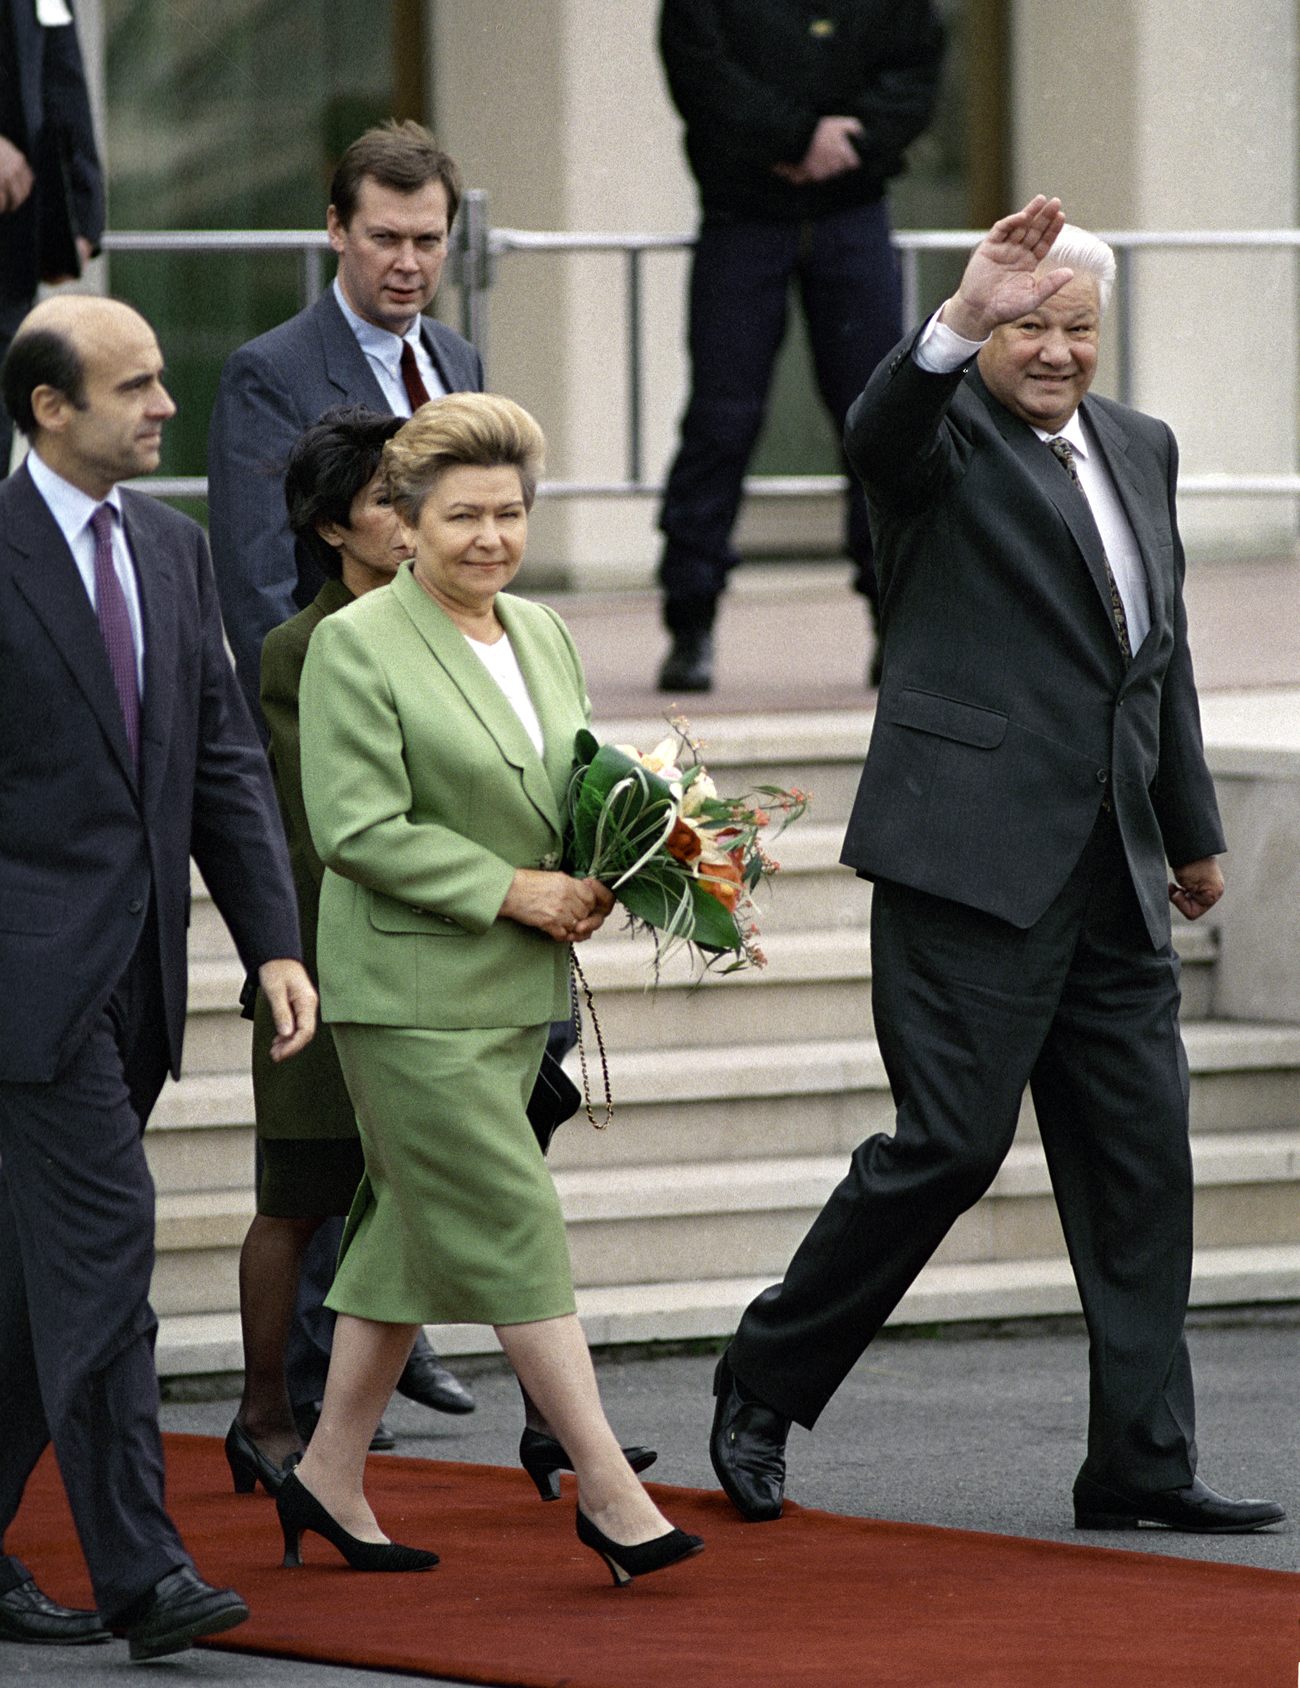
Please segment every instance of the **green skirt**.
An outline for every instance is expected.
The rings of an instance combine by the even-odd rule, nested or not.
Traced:
[[[545,1046],[548,1027],[438,1030],[348,1023],[333,1026],[344,1076],[357,1111],[366,1169],[348,1217],[337,1273],[325,1304],[336,1311],[382,1322],[527,1323],[575,1311],[566,1235],[558,1197],[525,1111]]]

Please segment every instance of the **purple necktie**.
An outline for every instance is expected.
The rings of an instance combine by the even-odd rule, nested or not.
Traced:
[[[90,521],[95,540],[95,570],[96,612],[107,650],[110,667],[122,710],[134,768],[138,776],[140,711],[136,653],[125,595],[113,564],[112,546],[113,508],[102,503],[92,514]]]
[[[400,371],[413,413],[430,400],[430,396],[421,377],[413,347],[409,341],[403,340],[400,361]]]

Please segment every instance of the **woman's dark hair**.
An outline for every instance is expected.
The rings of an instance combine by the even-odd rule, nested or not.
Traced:
[[[317,532],[317,523],[332,523],[349,528],[353,500],[372,480],[379,467],[385,443],[403,427],[404,418],[382,415],[364,404],[330,409],[295,442],[287,462],[284,489],[291,531],[312,561],[331,578],[341,577],[341,554]]]

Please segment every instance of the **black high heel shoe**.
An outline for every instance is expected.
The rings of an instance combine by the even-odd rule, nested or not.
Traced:
[[[561,1494],[559,1471],[573,1471],[573,1466],[559,1441],[551,1435],[526,1427],[520,1438],[519,1453],[520,1463],[537,1488],[542,1501],[557,1501]],[[643,1446],[630,1446],[622,1450],[632,1470],[639,1474],[657,1461],[657,1451]]]
[[[660,1570],[702,1551],[705,1545],[703,1539],[675,1528],[666,1534],[644,1543],[630,1546],[617,1543],[608,1538],[579,1508],[576,1513],[576,1531],[580,1542],[604,1558],[611,1572],[615,1586],[624,1587],[635,1577]]]
[[[259,1480],[268,1497],[277,1495],[287,1475],[302,1458],[302,1452],[292,1452],[278,1467],[261,1451],[238,1421],[233,1420],[225,1439],[225,1454],[237,1494],[252,1494]]]
[[[275,1499],[284,1538],[285,1552],[283,1563],[285,1568],[301,1567],[300,1539],[303,1530],[312,1530],[322,1536],[338,1550],[352,1569],[373,1572],[425,1571],[440,1563],[436,1553],[392,1543],[376,1543],[361,1541],[345,1530],[299,1480],[295,1473],[289,1473]]]

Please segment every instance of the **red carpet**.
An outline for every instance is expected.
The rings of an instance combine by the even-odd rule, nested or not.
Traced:
[[[528,1688],[1045,1688],[1296,1688],[1300,1640],[1300,1578],[1286,1573],[836,1516],[790,1506],[779,1524],[746,1526],[720,1494],[651,1486],[676,1523],[707,1538],[705,1554],[621,1591],[573,1534],[572,1478],[561,1503],[543,1507],[522,1471],[383,1456],[370,1459],[368,1490],[383,1525],[398,1539],[437,1549],[444,1562],[430,1573],[394,1576],[352,1574],[318,1536],[304,1537],[304,1569],[281,1570],[282,1543],[270,1501],[233,1495],[219,1440],[168,1435],[169,1504],[202,1573],[214,1583],[237,1586],[252,1608],[252,1621],[214,1643],[220,1647]],[[89,1605],[89,1588],[54,1463],[48,1453],[32,1480],[9,1544],[52,1597]]]

